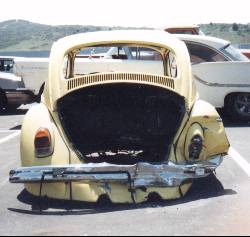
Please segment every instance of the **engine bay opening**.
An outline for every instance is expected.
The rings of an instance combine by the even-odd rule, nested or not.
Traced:
[[[81,158],[88,163],[100,163],[105,162],[113,164],[135,164],[139,162],[144,162],[155,163],[167,160],[173,140],[185,115],[185,102],[184,98],[169,90],[153,86],[128,83],[119,83],[114,84],[108,84],[85,88],[80,89],[65,96],[58,101],[58,112],[64,130],[70,142]]]

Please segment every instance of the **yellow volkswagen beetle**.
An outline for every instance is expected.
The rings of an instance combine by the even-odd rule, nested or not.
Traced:
[[[185,44],[164,31],[121,31],[99,32],[74,35],[59,40],[53,45],[50,58],[49,72],[41,102],[28,112],[23,122],[21,140],[21,154],[22,168],[10,171],[10,183],[24,183],[28,192],[36,196],[45,196],[58,199],[94,202],[105,196],[115,203],[139,203],[147,201],[150,194],[156,193],[163,199],[176,199],[186,194],[195,179],[206,177],[220,165],[229,148],[228,142],[222,121],[214,107],[198,98],[192,77],[190,58]]]

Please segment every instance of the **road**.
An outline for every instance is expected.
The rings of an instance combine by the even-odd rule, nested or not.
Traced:
[[[225,118],[226,129],[232,148],[222,164],[218,169],[216,175],[196,182],[186,197],[173,201],[162,201],[156,200],[136,206],[126,205],[73,203],[51,200],[43,200],[42,204],[44,211],[41,216],[38,210],[38,199],[30,195],[24,190],[23,185],[16,185],[8,183],[8,176],[9,170],[20,166],[19,142],[21,124],[26,110],[18,110],[15,114],[0,115],[0,235],[117,235],[250,235],[250,154],[250,124],[231,123]],[[48,202],[50,207],[46,209]]]

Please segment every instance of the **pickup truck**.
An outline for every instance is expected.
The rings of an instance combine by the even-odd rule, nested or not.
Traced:
[[[45,79],[48,73],[48,59],[27,58],[11,57],[0,57],[0,110],[12,110],[17,108],[23,104],[28,104],[34,102],[39,101],[41,96]]]
[[[30,93],[30,91],[26,89],[22,79],[21,77],[17,76],[13,73],[14,59],[13,57],[0,57],[0,111],[9,109],[7,110],[15,109],[21,105],[23,104],[30,103],[33,98],[32,97],[32,93]]]

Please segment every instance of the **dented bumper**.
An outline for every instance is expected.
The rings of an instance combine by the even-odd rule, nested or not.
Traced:
[[[222,163],[222,156],[216,156],[207,161],[199,162],[192,164],[185,164],[181,165],[170,162],[162,164],[139,163],[135,165],[114,165],[106,163],[56,166],[42,166],[22,168],[10,171],[10,177],[9,179],[11,183],[46,183],[69,182],[80,182],[84,181],[89,182],[104,182],[125,183],[123,184],[131,183],[132,188],[149,187],[176,187],[181,185],[184,181],[189,180],[206,177],[212,172]]]

